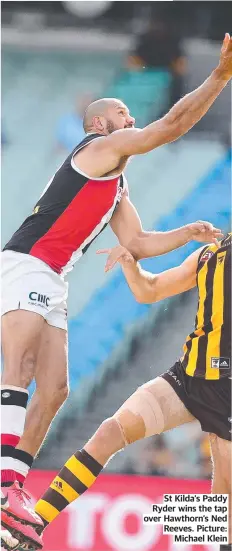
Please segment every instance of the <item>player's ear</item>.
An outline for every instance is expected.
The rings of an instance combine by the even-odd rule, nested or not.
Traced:
[[[93,118],[93,122],[94,126],[97,130],[102,130],[100,131],[104,130],[104,118],[100,116],[96,116]]]

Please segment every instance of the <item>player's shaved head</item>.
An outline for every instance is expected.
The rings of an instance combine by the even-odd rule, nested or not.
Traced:
[[[115,114],[120,108],[125,111],[125,115],[128,115],[128,110],[124,103],[118,99],[114,98],[102,98],[91,103],[87,108],[84,115],[83,122],[83,126],[86,133],[95,131],[99,132],[103,134],[107,134],[112,132],[119,129],[113,120]],[[104,129],[101,129],[101,126],[104,126]]]
[[[93,127],[93,121],[94,117],[101,116],[105,116],[109,107],[112,106],[120,105],[122,103],[118,100],[113,98],[102,98],[91,103],[87,108],[85,112],[83,121],[83,125],[85,132],[89,132]]]

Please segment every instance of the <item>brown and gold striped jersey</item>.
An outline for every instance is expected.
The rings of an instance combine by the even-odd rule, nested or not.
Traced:
[[[221,241],[219,249],[215,244],[207,246],[202,250],[198,260],[197,275],[198,299],[198,306],[195,325],[195,330],[187,338],[184,347],[184,355],[181,359],[182,365],[185,370],[187,375],[206,379],[215,380],[225,377],[231,376],[231,232]]]

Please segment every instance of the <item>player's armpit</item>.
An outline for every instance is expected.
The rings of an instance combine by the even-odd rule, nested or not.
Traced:
[[[157,302],[161,300],[181,293],[189,290],[196,286],[198,259],[203,248],[202,246],[193,253],[179,266],[168,270],[154,276],[150,284],[150,302]]]

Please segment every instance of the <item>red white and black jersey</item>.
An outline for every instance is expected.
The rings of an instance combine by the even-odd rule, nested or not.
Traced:
[[[27,218],[5,246],[3,250],[11,250],[32,255],[40,259],[50,266],[57,273],[64,274],[71,270],[74,264],[86,251],[92,242],[108,224],[120,201],[127,185],[126,180],[123,173],[117,176],[110,176],[99,178],[91,178],[76,167],[73,158],[77,152],[95,139],[101,137],[97,134],[89,134],[84,139],[67,158],[48,183],[39,200],[34,207],[33,214]]]

